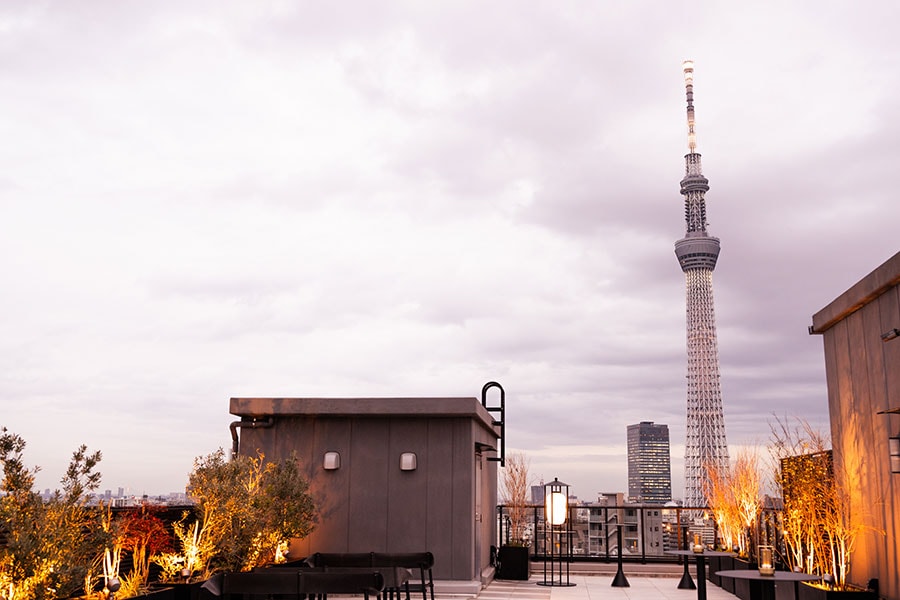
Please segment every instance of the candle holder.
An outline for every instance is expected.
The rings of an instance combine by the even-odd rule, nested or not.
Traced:
[[[758,551],[758,570],[760,575],[765,576],[774,576],[775,572],[773,557],[773,548],[770,546],[759,546]]]
[[[702,544],[701,539],[699,534],[694,534],[694,539],[692,547],[692,551],[695,553],[703,553],[704,549],[704,545]]]

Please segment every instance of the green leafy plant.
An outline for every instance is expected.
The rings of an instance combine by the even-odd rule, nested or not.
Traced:
[[[308,491],[308,483],[301,473],[295,457],[279,461],[266,461],[262,454],[255,457],[239,456],[230,461],[226,461],[224,451],[220,449],[208,455],[197,458],[189,478],[189,492],[196,502],[197,519],[192,521],[187,514],[174,530],[182,551],[162,554],[152,559],[163,567],[164,577],[179,578],[183,568],[187,574],[206,578],[216,571],[243,571],[275,561],[281,548],[292,538],[303,538],[312,531],[317,520],[313,501]]]
[[[66,472],[61,480],[62,490],[58,490],[46,501],[33,491],[34,477],[40,468],[26,468],[23,458],[26,440],[4,428],[0,428],[0,461],[3,467],[3,480],[0,486],[0,521],[3,525],[6,544],[0,548],[0,598],[7,600],[41,600],[49,598],[71,596],[81,591],[89,592],[93,586],[94,574],[91,566],[99,549],[105,546],[106,535],[102,528],[96,511],[85,507],[88,494],[99,486],[101,475],[95,470],[101,459],[101,452],[90,453],[83,444],[73,454]]]

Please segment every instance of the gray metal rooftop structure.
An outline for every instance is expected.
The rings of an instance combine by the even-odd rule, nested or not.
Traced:
[[[720,250],[719,239],[708,234],[704,193],[709,190],[708,181],[702,174],[701,155],[696,152],[696,142],[693,97],[693,61],[684,61],[684,72],[686,88],[689,153],[685,157],[686,173],[681,182],[681,193],[684,197],[686,228],[686,236],[675,243],[675,252],[686,279],[687,375],[687,406],[684,504],[690,507],[706,505],[707,467],[728,467],[729,460],[724,423],[713,294],[712,275]]]

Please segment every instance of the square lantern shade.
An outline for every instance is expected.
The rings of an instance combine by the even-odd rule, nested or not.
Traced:
[[[568,500],[568,484],[561,482],[556,477],[554,481],[544,486],[545,500],[545,517],[548,523],[552,525],[561,525],[565,523],[567,519],[568,508],[567,504]]]

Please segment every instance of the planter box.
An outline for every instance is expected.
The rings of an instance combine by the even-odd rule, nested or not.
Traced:
[[[728,557],[721,557],[720,570],[732,570],[745,568],[745,564],[736,564],[747,562],[730,556]],[[735,578],[722,577],[719,584],[722,589],[732,594],[735,594]]]
[[[167,586],[165,587],[156,587],[151,589],[145,593],[132,597],[130,600],[175,600],[175,590],[171,587]]]
[[[195,582],[193,583],[178,583],[166,584],[167,586],[172,588],[174,593],[174,600],[199,600],[206,595],[201,588],[204,582]]]
[[[498,553],[499,567],[497,574],[497,579],[518,580],[528,580],[530,573],[530,553],[528,547],[520,546],[501,546]]]
[[[188,583],[157,583],[151,584],[151,590],[155,591],[167,589],[171,590],[172,595],[171,600],[215,600],[216,598],[212,593],[202,587],[205,581],[199,581]],[[169,598],[162,598],[152,597],[147,600],[169,600]]]
[[[751,600],[751,598],[758,597],[754,594],[756,587],[751,580],[741,579],[733,579],[732,583],[734,587],[733,593],[741,600]],[[733,558],[734,564],[734,569],[742,569],[744,570],[757,569],[757,565],[745,559],[737,558]]]
[[[829,590],[813,586],[806,583],[801,583],[798,587],[798,600],[878,600],[875,592],[868,590]]]
[[[707,580],[716,585],[721,587],[721,578],[715,573],[719,571],[725,570],[721,565],[722,556],[709,556],[706,560],[707,564],[706,571]]]
[[[724,578],[715,574],[719,571],[734,570],[734,558],[731,556],[710,556],[707,560],[707,579],[712,583],[734,594],[734,581],[730,578]]]

